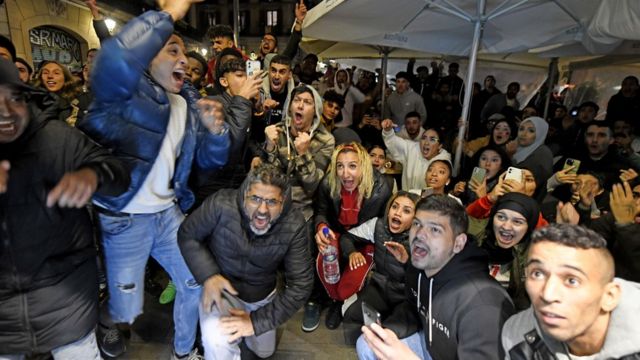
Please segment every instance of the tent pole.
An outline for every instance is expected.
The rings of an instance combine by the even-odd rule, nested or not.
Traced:
[[[381,113],[380,115],[383,119],[386,105],[385,93],[386,91],[386,79],[388,63],[389,49],[383,47],[381,50],[383,56],[381,63],[381,79],[382,83],[381,90],[382,91],[381,96]]]
[[[236,47],[239,47],[239,40],[240,42],[239,35],[240,29],[239,0],[233,0],[233,22],[234,42]]]
[[[546,120],[549,114],[548,114],[550,102],[553,91],[553,86],[555,85],[557,72],[558,58],[554,57],[551,61],[549,66],[547,86],[547,91],[544,112],[544,119]]]
[[[474,33],[472,46],[470,50],[470,54],[467,75],[466,79],[464,103],[461,117],[463,120],[458,132],[458,145],[455,152],[453,175],[458,176],[461,169],[461,165],[462,151],[465,139],[465,134],[468,123],[469,113],[473,90],[473,82],[475,75],[477,57],[483,30],[486,0],[478,0],[477,17],[474,21]]]

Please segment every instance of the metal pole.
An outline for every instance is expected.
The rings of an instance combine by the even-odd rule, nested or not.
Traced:
[[[239,0],[233,0],[233,22],[234,40],[235,46],[238,47],[239,45],[239,35],[240,25],[239,4]]]
[[[555,85],[556,81],[557,68],[558,62],[558,58],[554,57],[551,61],[549,67],[547,83],[547,91],[544,110],[544,119],[547,120],[549,108],[551,96],[553,92],[553,86]]]
[[[462,123],[459,129],[458,136],[458,145],[456,149],[454,161],[454,177],[459,175],[461,168],[461,156],[465,138],[465,134],[468,122],[469,113],[473,90],[473,82],[475,75],[477,56],[482,35],[485,10],[485,0],[478,0],[477,17],[474,21],[474,32],[473,41],[470,53],[466,83],[464,103],[462,113]]]
[[[380,113],[381,118],[384,118],[384,113],[386,105],[385,93],[386,91],[386,84],[388,61],[389,49],[385,48],[381,50],[383,55],[382,59],[381,68],[381,79],[382,83],[381,90],[382,88],[381,99],[382,99],[381,106],[381,115]]]

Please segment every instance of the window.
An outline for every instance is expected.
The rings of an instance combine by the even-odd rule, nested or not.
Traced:
[[[276,27],[278,24],[278,11],[276,10],[271,10],[267,11],[267,26],[272,27]]]

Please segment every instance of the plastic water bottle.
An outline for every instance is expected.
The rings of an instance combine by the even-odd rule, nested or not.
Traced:
[[[323,267],[324,279],[326,283],[331,284],[335,284],[339,282],[340,278],[340,273],[338,257],[338,252],[336,247],[332,245],[328,245],[323,252]],[[323,230],[323,234],[327,237],[329,237],[329,229],[325,227]]]

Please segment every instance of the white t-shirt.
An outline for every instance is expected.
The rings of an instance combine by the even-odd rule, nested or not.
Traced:
[[[176,94],[167,93],[170,103],[170,117],[165,136],[158,155],[146,179],[141,187],[132,199],[122,211],[126,213],[142,214],[155,213],[167,209],[173,205],[175,197],[175,193],[172,187],[172,180],[174,175],[176,160],[179,156],[186,125],[187,115],[187,105],[185,99]]]

